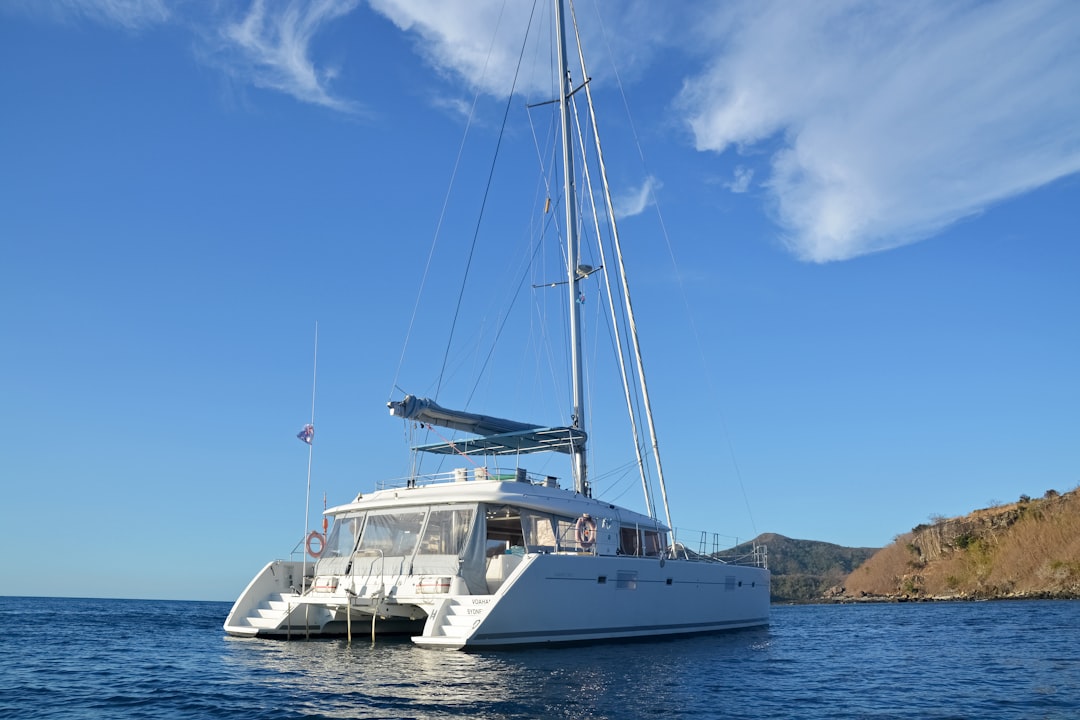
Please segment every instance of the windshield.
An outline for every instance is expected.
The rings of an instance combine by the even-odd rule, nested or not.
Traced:
[[[458,509],[434,509],[430,513],[419,548],[418,553],[424,555],[459,555],[467,538],[472,522],[473,508],[460,508]]]
[[[336,517],[326,541],[326,547],[320,557],[326,558],[347,556],[351,554],[363,524],[363,515],[355,515],[346,517]]]
[[[411,510],[407,511],[375,514],[369,514],[357,552],[366,552],[380,554],[387,556],[411,556],[416,546],[425,514],[424,510]]]

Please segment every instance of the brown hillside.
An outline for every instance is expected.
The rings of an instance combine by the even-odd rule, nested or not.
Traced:
[[[1062,495],[1050,490],[1043,499],[1021,498],[1021,502],[976,511],[964,517],[948,519],[914,528],[912,532],[899,536],[846,578],[839,599],[941,599],[1039,597],[1080,597],[1080,492],[1079,488]]]

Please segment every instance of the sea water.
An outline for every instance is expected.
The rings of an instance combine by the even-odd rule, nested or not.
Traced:
[[[904,718],[1080,718],[1080,601],[774,606],[770,627],[690,638],[466,653],[417,648],[403,639],[356,637],[350,645],[343,640],[279,641],[228,638],[221,629],[228,603],[0,597],[0,718],[237,718],[268,719],[359,718]]]

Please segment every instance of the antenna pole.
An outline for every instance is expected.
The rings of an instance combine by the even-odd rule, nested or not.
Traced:
[[[313,436],[308,442],[307,487],[305,501],[305,517],[302,544],[302,557],[303,557],[301,582],[302,594],[306,578],[307,550],[307,538],[309,530],[310,510],[311,474],[313,447]],[[314,427],[317,368],[318,323],[316,320],[315,327],[312,391],[311,414],[310,426]]]

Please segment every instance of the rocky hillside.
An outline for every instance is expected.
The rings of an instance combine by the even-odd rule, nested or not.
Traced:
[[[849,548],[825,542],[793,539],[773,533],[765,533],[752,541],[725,552],[724,556],[737,556],[749,554],[754,544],[767,545],[769,568],[772,574],[771,592],[772,602],[818,602],[827,590],[841,584],[846,576],[877,552],[878,548]]]
[[[918,527],[901,536],[847,576],[841,586],[826,594],[837,600],[985,599],[1032,597],[1080,597],[1080,488],[1061,494],[1052,490],[1039,500],[1022,496],[1019,502],[975,511],[967,516],[940,520]]]

